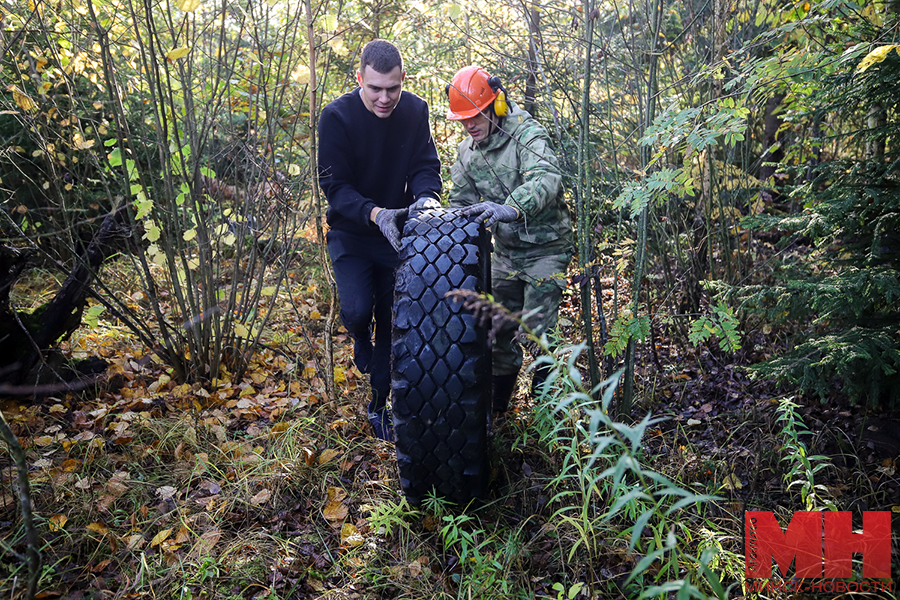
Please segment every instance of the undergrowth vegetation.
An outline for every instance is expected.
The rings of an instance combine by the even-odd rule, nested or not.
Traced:
[[[385,2],[236,2],[93,0],[71,3],[0,1],[0,433],[0,598],[165,598],[219,600],[336,598],[449,599],[763,598],[745,588],[743,511],[771,509],[785,526],[795,510],[891,510],[900,505],[900,400],[898,124],[900,68],[900,9],[896,1],[829,0],[777,3],[750,0],[504,3],[392,0]],[[370,391],[340,324],[324,246],[323,207],[315,181],[316,121],[321,105],[354,88],[360,47],[379,35],[399,44],[406,60],[405,88],[427,99],[445,181],[464,131],[443,118],[446,83],[463,64],[478,64],[500,77],[511,96],[548,128],[559,156],[578,241],[554,343],[533,339],[553,373],[538,393],[517,389],[513,410],[491,426],[492,488],[483,502],[457,507],[434,495],[414,507],[401,495],[393,445],[371,438],[364,407]],[[34,329],[70,274],[85,267],[84,254],[101,223],[116,223],[106,262],[85,274],[81,300],[66,308],[63,332],[32,352],[34,368],[17,365]],[[107,367],[103,375],[78,372],[82,360]]]

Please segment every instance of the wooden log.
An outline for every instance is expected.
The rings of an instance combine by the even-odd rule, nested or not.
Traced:
[[[45,352],[53,347],[58,341],[65,340],[79,327],[89,287],[99,267],[109,254],[112,240],[120,230],[115,213],[110,213],[104,220],[82,259],[74,267],[53,299],[31,313],[17,312],[10,306],[9,293],[18,276],[27,264],[27,257],[14,249],[6,247],[0,248],[0,324],[0,382],[15,385],[23,383],[29,373],[43,358]]]

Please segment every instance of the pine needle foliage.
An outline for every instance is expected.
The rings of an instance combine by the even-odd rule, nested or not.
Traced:
[[[806,97],[804,105],[791,119],[826,123],[818,143],[823,161],[811,167],[813,153],[803,169],[790,174],[796,183],[789,192],[800,211],[794,214],[752,219],[754,228],[785,232],[784,244],[811,245],[811,253],[792,253],[795,258],[775,269],[775,284],[750,286],[740,290],[745,306],[772,323],[792,324],[796,334],[792,349],[758,367],[759,374],[798,386],[824,400],[833,392],[849,395],[854,401],[900,407],[900,189],[900,123],[897,118],[900,99],[900,56],[896,51],[877,53],[883,42],[897,36],[898,13],[890,11],[880,32],[867,27],[866,38],[879,41],[856,44],[844,52],[832,74],[825,76],[820,89]],[[865,62],[871,53],[876,53],[881,62]]]

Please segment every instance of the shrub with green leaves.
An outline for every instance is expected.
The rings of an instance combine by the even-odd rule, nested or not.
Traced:
[[[788,254],[789,259],[775,269],[773,284],[748,286],[739,291],[745,306],[770,323],[789,325],[795,332],[790,349],[757,368],[759,374],[792,384],[824,400],[835,391],[872,405],[900,406],[900,233],[900,173],[897,168],[900,97],[900,56],[897,45],[884,52],[885,45],[871,42],[896,27],[897,12],[888,14],[883,30],[867,24],[853,28],[844,43],[857,43],[838,57],[835,73],[823,76],[819,87],[803,85],[813,93],[799,93],[789,118],[797,122],[821,122],[821,136],[814,142],[812,154],[803,159],[814,163],[823,146],[832,151],[831,158],[809,168],[786,170],[796,183],[788,190],[795,204],[802,207],[797,213],[752,220],[755,227],[785,232],[784,245],[808,245],[810,251]]]
[[[637,423],[627,423],[611,417],[610,408],[622,371],[618,372],[594,390],[585,390],[577,364],[584,345],[560,349],[553,358],[547,355],[539,360],[553,366],[545,393],[539,397],[531,432],[540,436],[541,443],[559,456],[560,472],[549,483],[553,502],[559,507],[550,520],[573,541],[566,551],[566,563],[581,560],[593,561],[610,545],[617,546],[640,557],[624,584],[623,593],[629,597],[648,598],[675,592],[685,598],[727,598],[727,581],[737,582],[739,574],[729,571],[715,573],[711,567],[723,550],[712,546],[694,547],[694,530],[701,528],[703,505],[716,497],[692,492],[647,466],[641,447],[645,434],[662,420],[649,414]],[[540,344],[547,349],[546,336]]]

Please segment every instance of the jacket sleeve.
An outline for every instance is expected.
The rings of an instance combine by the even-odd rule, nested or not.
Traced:
[[[461,145],[460,147],[457,160],[451,168],[451,179],[453,186],[449,195],[449,203],[451,208],[458,208],[474,204],[480,202],[480,196],[472,179],[468,174],[464,165],[467,155]]]
[[[353,156],[351,143],[344,124],[335,112],[325,109],[320,116],[319,135],[320,140],[318,161],[319,183],[331,208],[346,218],[365,226],[376,227],[369,218],[371,211],[376,205],[373,201],[361,195],[352,184],[353,172],[350,157]]]
[[[538,127],[530,127],[518,142],[516,150],[522,183],[511,192],[505,203],[516,207],[523,212],[526,218],[535,216],[547,207],[555,203],[562,183],[562,177],[555,154],[543,129]]]
[[[423,109],[417,120],[415,137],[413,141],[413,152],[408,174],[409,188],[415,199],[425,196],[430,196],[439,200],[442,189],[442,182],[440,173],[441,165],[431,131],[427,104],[423,103]]]

